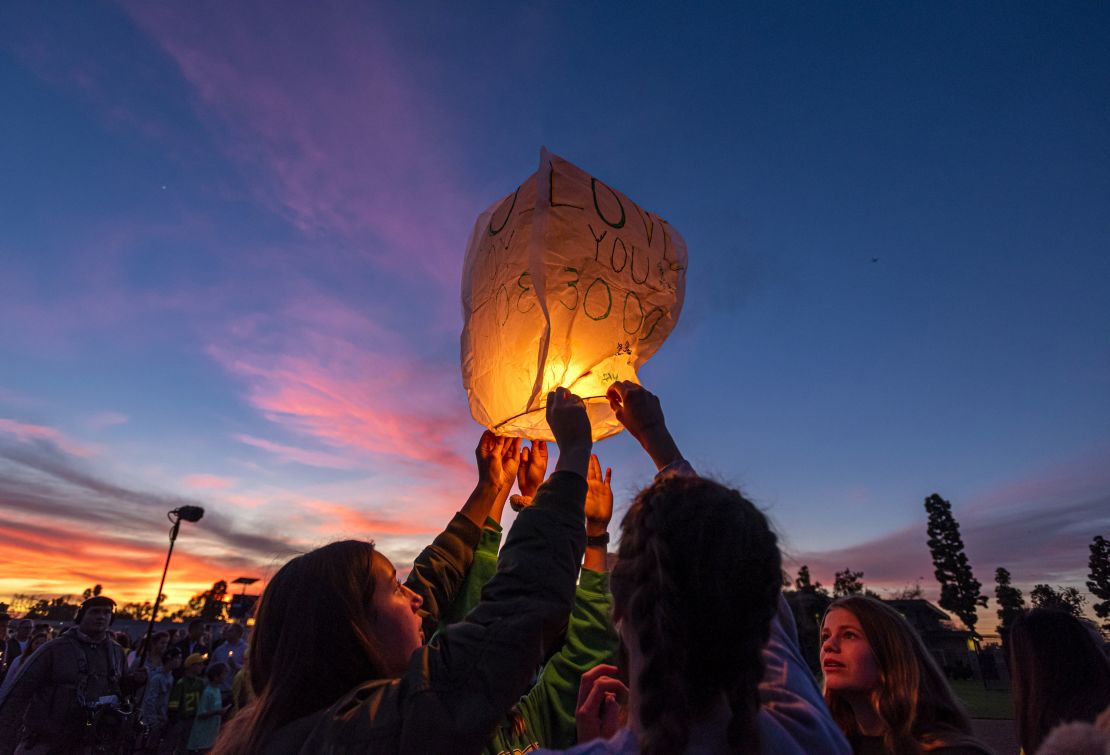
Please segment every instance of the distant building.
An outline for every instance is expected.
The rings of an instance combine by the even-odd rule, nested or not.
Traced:
[[[917,632],[927,649],[948,677],[955,679],[980,678],[980,672],[977,655],[980,650],[980,638],[978,634],[956,625],[951,616],[929,601],[922,599],[893,599],[884,601],[904,616]]]

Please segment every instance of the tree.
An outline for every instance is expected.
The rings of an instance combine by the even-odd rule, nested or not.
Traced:
[[[102,587],[100,584],[96,584],[94,587],[85,589],[82,594],[82,599],[87,600],[91,598],[100,595],[102,591]]]
[[[987,606],[987,597],[980,594],[981,583],[975,579],[964,551],[964,546],[957,521],[952,515],[951,504],[934,493],[925,500],[925,508],[928,514],[928,543],[935,569],[935,576],[941,587],[940,606],[956,614],[973,633],[977,621],[976,606]]]
[[[802,565],[798,571],[798,575],[794,582],[797,592],[828,595],[827,590],[822,586],[820,582],[811,582],[811,578],[808,565]]]
[[[114,613],[118,617],[122,619],[145,621],[150,620],[153,609],[151,602],[145,601],[141,603],[135,602],[124,603],[116,608]],[[166,595],[162,594],[161,598],[164,602]]]
[[[27,613],[31,608],[39,602],[38,596],[33,594],[14,593],[12,597],[11,606],[11,611],[22,613]]]
[[[997,567],[995,576],[996,584],[995,593],[998,606],[998,615],[1000,622],[1000,633],[1004,635],[1009,629],[1014,619],[1025,607],[1025,602],[1021,590],[1011,585],[1011,575],[1004,567]]]
[[[221,620],[225,617],[226,609],[225,599],[227,594],[228,587],[227,582],[223,580],[219,580],[213,584],[212,588],[207,592],[201,614],[201,618],[210,621],[216,621]]]
[[[1089,572],[1089,579],[1086,583],[1088,590],[1101,601],[1093,604],[1094,611],[1101,618],[1108,621],[1104,622],[1103,628],[1110,631],[1110,542],[1100,535],[1094,537],[1090,545]]]
[[[24,618],[39,618],[54,621],[73,621],[79,606],[70,602],[70,595],[63,595],[50,600],[40,598],[26,613]]]
[[[1049,584],[1036,584],[1030,594],[1031,603],[1036,607],[1040,608],[1064,611],[1080,618],[1086,599],[1076,587],[1068,587],[1058,586],[1055,590]]]
[[[864,575],[863,571],[857,572],[851,571],[848,567],[843,570],[835,573],[833,592],[833,597],[840,597],[862,593],[864,589],[862,579]]]
[[[924,592],[919,578],[912,586],[904,586],[901,590],[894,593],[893,598],[903,600],[920,599],[924,599]]]

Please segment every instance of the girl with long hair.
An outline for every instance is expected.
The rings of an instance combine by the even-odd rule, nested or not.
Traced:
[[[850,741],[856,754],[916,755],[925,752],[947,755],[981,755],[992,751],[973,736],[970,721],[962,705],[957,700],[940,669],[906,619],[893,608],[874,598],[855,595],[834,600],[822,621],[820,658],[825,678],[825,699],[833,716]]]
[[[482,525],[495,499],[511,485],[519,442],[499,439],[487,432],[478,447],[479,483],[466,506],[418,557],[406,582],[399,582],[393,565],[368,542],[350,540],[333,543],[288,561],[269,582],[261,598],[249,653],[248,673],[256,698],[230,723],[217,744],[217,753],[370,752],[407,753],[479,753],[495,723],[527,689],[534,671],[559,636],[573,605],[576,573],[586,544],[583,517],[587,467],[592,445],[590,424],[582,400],[561,388],[547,396],[547,419],[561,451],[556,471],[537,493],[533,505],[518,516],[500,556],[499,570],[484,590],[481,603],[460,622],[444,628],[434,643],[425,645],[445,607],[452,603],[469,567]]]
[[[1013,622],[1009,634],[1014,713],[1020,743],[1024,752],[1030,755],[1037,752],[1042,742],[1054,727],[1067,722],[1092,722],[1110,705],[1110,663],[1089,630],[1075,617],[1061,611],[1036,608],[1018,615]]]
[[[579,744],[566,752],[581,755],[715,753],[847,754],[849,746],[824,707],[819,690],[800,655],[792,616],[781,595],[781,560],[776,537],[762,512],[735,490],[696,476],[668,432],[657,397],[636,384],[618,381],[607,393],[617,417],[641,444],[660,470],[655,482],[638,495],[622,522],[618,559],[611,576],[615,620],[626,668],[600,666],[582,676],[578,714]],[[617,677],[627,674],[628,686]]]

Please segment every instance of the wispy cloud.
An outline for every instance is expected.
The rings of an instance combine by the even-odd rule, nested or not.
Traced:
[[[21,392],[0,386],[0,404],[22,408],[27,408],[40,406],[44,403],[41,399],[37,399]]]
[[[357,465],[354,460],[336,454],[308,449],[282,444],[245,434],[235,434],[234,439],[253,447],[269,452],[282,462],[289,462],[324,468],[339,469],[354,469]]]
[[[67,453],[75,456],[84,457],[92,456],[96,451],[93,447],[76,441],[55,428],[23,422],[7,418],[0,418],[0,432],[14,437],[18,440],[25,443],[36,441],[48,441]]]
[[[116,411],[105,411],[89,416],[86,420],[86,424],[93,429],[100,429],[125,424],[130,420],[129,416]]]
[[[202,563],[209,584],[226,569],[257,567],[295,552],[303,544],[289,536],[272,533],[262,522],[233,521],[227,512],[207,501],[119,485],[87,470],[80,461],[62,454],[42,440],[18,444],[0,444],[0,505],[6,524],[4,553],[11,566],[5,568],[5,579],[40,580],[50,578],[63,581],[74,578],[76,554],[85,553],[84,572],[99,575],[102,580],[114,579],[143,581],[151,573],[157,574],[166,527],[165,512],[183,505],[203,505],[207,510],[201,524],[189,528],[190,548],[198,570]],[[42,558],[46,554],[69,550],[66,559]],[[17,565],[13,559],[18,552],[27,557]],[[26,573],[15,574],[17,566]]]
[[[245,383],[249,402],[271,421],[323,443],[335,452],[308,451],[254,436],[242,436],[237,439],[272,452],[285,460],[336,468],[366,466],[368,455],[382,455],[436,464],[434,473],[453,478],[471,467],[456,451],[457,437],[471,427],[455,363],[419,355],[405,336],[385,330],[378,322],[327,294],[308,291],[277,316],[254,316],[234,322],[220,344],[211,346],[208,352]]]
[[[191,474],[182,479],[182,483],[185,487],[195,490],[224,490],[235,486],[238,482],[236,479],[209,474]]]
[[[280,208],[305,233],[343,238],[381,264],[396,271],[414,271],[444,287],[454,289],[460,264],[459,243],[466,230],[455,227],[469,205],[451,174],[447,151],[452,139],[443,114],[413,75],[413,68],[384,32],[384,8],[353,3],[328,4],[310,14],[275,13],[269,3],[192,3],[187,10],[144,3],[125,4],[134,19],[166,51],[195,90],[202,114],[231,158],[258,174],[258,196]]]
[[[385,535],[398,535],[405,536],[434,534],[441,523],[434,520],[414,521],[402,521],[379,516],[347,505],[325,500],[309,500],[302,504],[304,508],[318,515],[317,531],[329,533],[344,533],[349,536],[371,539]]]

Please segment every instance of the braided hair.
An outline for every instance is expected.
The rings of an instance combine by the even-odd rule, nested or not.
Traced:
[[[732,710],[727,742],[734,753],[759,753],[758,715],[758,688],[764,669],[761,652],[768,639],[781,587],[781,561],[776,538],[763,514],[737,491],[699,477],[673,477],[659,480],[639,494],[622,523],[621,540],[611,582],[616,607],[631,630],[643,662],[637,681],[641,752],[650,755],[683,751],[688,744],[692,721],[712,711],[713,706],[723,695]]]

